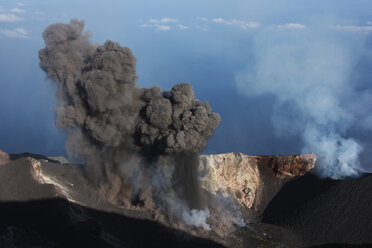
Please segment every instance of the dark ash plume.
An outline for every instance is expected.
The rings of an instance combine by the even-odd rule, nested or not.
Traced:
[[[129,48],[120,46],[118,42],[106,41],[104,45],[93,44],[89,40],[89,33],[83,33],[84,22],[73,19],[69,24],[56,23],[46,28],[43,34],[45,42],[45,48],[39,51],[40,66],[46,73],[51,80],[58,82],[57,96],[60,104],[57,109],[57,126],[67,129],[69,135],[66,147],[70,153],[81,156],[85,159],[89,176],[98,184],[105,181],[117,182],[120,170],[122,174],[119,179],[124,179],[127,173],[126,166],[134,161],[139,168],[133,170],[138,174],[139,169],[142,178],[146,173],[142,170],[159,170],[150,167],[157,167],[162,166],[163,161],[175,161],[176,171],[188,170],[191,174],[191,180],[196,180],[196,163],[190,163],[204,148],[208,139],[213,133],[220,121],[220,115],[212,113],[208,103],[195,99],[191,84],[184,83],[176,85],[170,91],[162,92],[158,87],[142,88],[136,85],[136,59]],[[172,187],[179,186],[180,196],[187,199],[190,191],[195,185],[189,187],[181,178],[172,178],[173,183]],[[119,195],[122,186],[121,182],[114,186]],[[141,187],[135,187],[142,189],[151,186],[144,186],[146,180],[140,180]],[[177,168],[177,158],[183,158],[179,165],[186,168]]]

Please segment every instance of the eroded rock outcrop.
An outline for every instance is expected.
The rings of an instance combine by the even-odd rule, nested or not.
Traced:
[[[284,178],[291,178],[304,175],[310,171],[315,165],[316,159],[316,155],[313,153],[309,154],[294,155],[284,156],[255,156],[264,163],[267,163],[268,166],[273,169],[277,177]]]
[[[261,226],[253,223],[260,223],[262,214],[268,204],[282,187],[287,182],[295,177],[302,176],[311,170],[315,166],[316,158],[315,154],[307,154],[287,156],[253,156],[240,153],[227,153],[223,154],[206,155],[200,156],[199,168],[201,188],[208,197],[208,205],[210,212],[210,217],[207,222],[220,239],[215,239],[227,246],[240,247],[247,247],[245,244],[246,241],[252,242],[257,239],[271,241],[266,238],[278,235],[274,229],[269,228],[273,233],[261,231]]]
[[[9,155],[1,150],[0,151],[0,166],[5,164],[9,162],[10,160]]]
[[[227,197],[232,196],[243,209],[249,209],[260,213],[264,207],[285,182],[295,177],[304,175],[311,170],[315,166],[316,158],[315,154],[307,154],[287,156],[253,156],[240,153],[228,153],[224,154],[206,155],[200,157],[200,163],[199,168],[201,175],[201,187],[215,196],[218,192]]]

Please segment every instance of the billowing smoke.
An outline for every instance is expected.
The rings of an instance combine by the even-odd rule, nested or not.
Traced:
[[[236,76],[236,81],[239,89],[247,95],[273,95],[275,103],[271,120],[278,135],[293,135],[302,137],[303,147],[303,152],[314,152],[318,155],[319,161],[316,167],[316,172],[323,177],[330,177],[335,179],[358,176],[361,172],[359,159],[363,149],[361,136],[353,136],[354,130],[371,130],[370,122],[371,118],[370,104],[372,99],[371,88],[361,87],[360,83],[352,79],[357,64],[360,60],[364,44],[362,35],[355,33],[351,36],[332,26],[308,27],[301,25],[283,25],[283,26],[267,28],[258,33],[253,42],[254,63],[251,67],[241,71]]]
[[[204,208],[200,195],[197,177],[198,153],[203,150],[207,142],[220,122],[220,116],[212,112],[208,103],[195,99],[191,84],[185,83],[178,84],[169,91],[162,92],[158,87],[142,88],[136,84],[136,59],[129,48],[120,46],[118,42],[108,41],[103,45],[90,43],[88,32],[83,33],[84,21],[73,20],[68,24],[57,23],[46,28],[43,34],[45,48],[39,51],[40,65],[50,79],[58,83],[57,96],[59,103],[57,110],[57,126],[67,129],[68,137],[66,148],[70,154],[79,156],[85,159],[87,176],[97,185],[106,185],[108,197],[115,201],[123,201],[122,204],[157,207],[166,205],[172,210],[170,206],[172,201],[186,202],[182,207],[183,215],[189,224],[207,228],[206,220],[208,213]],[[126,197],[120,198],[129,192],[131,203],[125,202]]]

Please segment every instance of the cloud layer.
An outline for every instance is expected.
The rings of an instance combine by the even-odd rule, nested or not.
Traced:
[[[13,14],[4,14],[0,13],[0,22],[16,22],[22,20],[21,18]]]
[[[162,31],[170,31],[172,28],[180,30],[184,30],[189,28],[189,27],[185,25],[179,24],[180,20],[176,18],[165,17],[158,19],[152,19],[154,18],[149,19],[147,23],[144,23],[139,26],[142,28],[151,28],[155,30]]]
[[[0,29],[0,34],[2,34],[4,36],[12,38],[27,38],[29,34],[28,33],[25,29],[21,28],[16,28],[14,29]]]
[[[26,38],[30,35],[29,34],[26,29],[22,27],[17,27],[15,28],[11,25],[15,25],[12,23],[19,23],[25,20],[19,16],[23,14],[27,11],[26,10],[21,8],[15,7],[16,8],[6,9],[0,7],[0,24],[2,24],[0,27],[0,37],[7,38]],[[22,5],[16,4],[20,7]]]

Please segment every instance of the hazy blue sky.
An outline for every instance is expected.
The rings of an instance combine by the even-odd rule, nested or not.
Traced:
[[[238,151],[253,154],[286,154],[312,151],[331,147],[334,155],[324,154],[324,161],[333,156],[351,163],[356,163],[352,158],[345,158],[342,151],[350,148],[363,163],[363,154],[370,148],[372,120],[368,113],[371,109],[372,39],[372,2],[367,0],[346,1],[322,0],[307,1],[303,0],[244,0],[240,1],[214,0],[190,0],[186,1],[156,0],[63,1],[59,0],[11,1],[1,0],[0,8],[0,149],[10,152],[33,152],[51,155],[64,154],[64,132],[55,128],[53,107],[55,106],[54,85],[45,81],[45,75],[38,67],[38,50],[43,47],[42,34],[45,27],[56,22],[68,22],[73,18],[85,20],[87,30],[92,32],[92,41],[102,43],[109,38],[131,48],[138,60],[137,69],[140,86],[158,85],[163,89],[170,89],[175,83],[186,82],[193,84],[196,97],[209,102],[214,112],[219,112],[223,120],[206,148],[206,153]]]

